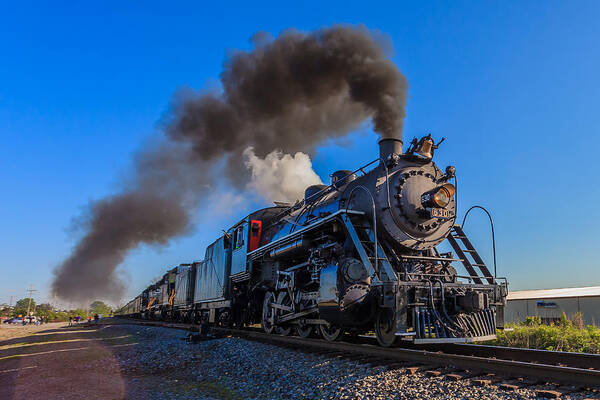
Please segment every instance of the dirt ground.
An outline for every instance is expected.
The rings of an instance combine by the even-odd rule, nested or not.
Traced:
[[[106,325],[92,326],[81,322],[79,326],[69,327],[64,323],[53,323],[37,326],[3,325],[0,329],[0,399],[118,399],[137,397],[132,395],[131,379],[122,374],[116,358],[117,353],[130,346],[136,346],[135,338],[114,326]]]
[[[65,326],[65,323],[51,323],[37,326],[35,325],[29,325],[23,326],[20,324],[4,324],[0,325],[0,341],[4,341],[10,339],[27,336],[46,330],[50,329],[54,329]]]

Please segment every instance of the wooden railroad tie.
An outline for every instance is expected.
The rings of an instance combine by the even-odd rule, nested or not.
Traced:
[[[548,398],[560,398],[562,394],[560,391],[552,390],[536,390],[535,392],[537,397]]]

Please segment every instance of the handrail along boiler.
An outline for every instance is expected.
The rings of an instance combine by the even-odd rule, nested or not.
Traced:
[[[304,199],[293,205],[281,204],[254,212],[235,225],[207,249],[205,259],[199,262],[183,265],[169,272],[184,273],[186,278],[179,277],[164,312],[164,302],[147,300],[162,285],[158,282],[127,305],[120,313],[148,318],[197,319],[205,318],[212,323],[260,323],[267,333],[294,334],[304,337],[317,333],[327,340],[339,340],[346,332],[357,334],[374,331],[381,346],[390,346],[399,338],[419,343],[438,342],[467,342],[493,339],[504,323],[503,313],[507,292],[507,280],[493,276],[460,226],[456,224],[456,183],[455,168],[449,165],[443,173],[432,160],[438,145],[429,135],[418,140],[414,139],[404,154],[401,139],[386,138],[379,141],[380,153],[377,159],[355,171],[337,171],[332,174],[330,186],[316,185],[306,188]],[[439,252],[437,248],[445,239],[457,254]],[[179,295],[177,285],[185,280],[185,294]],[[463,266],[465,274],[459,275],[452,263]],[[150,310],[163,306],[160,312]]]

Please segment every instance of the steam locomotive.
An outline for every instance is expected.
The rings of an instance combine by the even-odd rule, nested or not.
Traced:
[[[507,289],[506,279],[499,279],[491,273],[456,220],[456,184],[455,167],[449,166],[443,171],[432,161],[439,144],[429,135],[418,140],[414,138],[405,154],[401,139],[384,138],[379,141],[380,155],[374,161],[354,171],[336,171],[331,176],[331,184],[310,186],[306,189],[304,199],[292,205],[278,203],[274,206],[253,212],[233,226],[207,248],[204,260],[175,267],[119,311],[121,315],[141,318],[188,321],[205,320],[212,324],[239,325],[260,324],[265,332],[306,337],[316,334],[329,341],[339,340],[345,334],[360,334],[374,332],[381,346],[390,346],[399,339],[422,343],[483,341],[495,338],[497,328],[503,328]],[[437,248],[446,239],[455,252],[441,253]],[[460,267],[465,271],[460,275],[454,266]]]

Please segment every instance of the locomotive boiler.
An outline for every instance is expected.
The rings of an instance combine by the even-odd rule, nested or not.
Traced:
[[[331,185],[308,186],[303,200],[291,205],[280,204],[252,213],[231,228],[208,248],[204,260],[188,266],[186,289],[190,300],[180,309],[171,304],[168,314],[174,318],[205,318],[214,323],[260,324],[265,332],[306,337],[318,334],[326,340],[338,340],[345,334],[359,334],[374,332],[381,346],[391,346],[398,338],[418,343],[439,342],[466,342],[492,339],[504,323],[503,314],[508,284],[491,273],[456,220],[456,169],[448,165],[443,171],[432,161],[439,144],[429,135],[411,142],[405,153],[401,139],[386,138],[379,141],[379,158],[354,171],[336,171],[331,176]],[[138,316],[155,315],[143,300],[142,293]],[[437,247],[447,239],[455,253],[441,253]],[[465,271],[459,273],[455,266]]]

